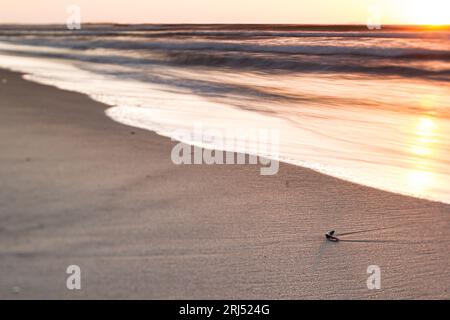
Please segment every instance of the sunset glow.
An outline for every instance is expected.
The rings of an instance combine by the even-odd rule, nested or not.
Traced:
[[[430,25],[443,25],[450,24],[450,1],[446,0],[412,0],[410,9],[411,11],[411,23],[417,24]]]
[[[340,1],[330,0],[235,0],[221,1],[199,0],[130,0],[125,2],[118,0],[100,0],[96,1],[84,0],[43,0],[39,1],[17,0],[3,7],[0,11],[0,23],[19,23],[23,24],[40,23],[64,23],[66,19],[66,7],[70,5],[78,5],[81,9],[84,22],[150,23],[265,23],[288,24],[365,24],[372,19],[381,21],[382,25],[395,24],[426,24],[431,25],[450,24],[450,0],[344,0]],[[372,16],[374,12],[380,13],[376,18]]]

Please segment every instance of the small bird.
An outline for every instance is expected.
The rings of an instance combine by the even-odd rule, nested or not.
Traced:
[[[339,240],[338,238],[334,236],[335,232],[335,230],[332,230],[325,234],[326,239],[329,241],[334,242],[338,242]]]

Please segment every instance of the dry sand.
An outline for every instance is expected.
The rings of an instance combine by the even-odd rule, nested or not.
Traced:
[[[13,299],[35,298],[52,299],[110,298],[193,299],[411,298],[450,298],[450,206],[397,195],[338,180],[303,168],[282,164],[277,176],[260,176],[258,165],[174,166],[169,158],[173,142],[156,134],[115,123],[104,115],[105,105],[93,101],[85,96],[25,81],[17,74],[0,70],[0,261],[0,298]],[[323,233],[331,229],[346,232],[391,227],[390,229],[347,236],[352,242],[329,243],[324,240]],[[66,290],[66,267],[72,264],[80,265],[82,272],[82,291]],[[382,273],[381,290],[367,290],[368,265],[379,265]]]

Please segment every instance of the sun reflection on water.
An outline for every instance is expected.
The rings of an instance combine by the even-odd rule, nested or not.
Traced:
[[[412,156],[411,159],[412,167],[408,174],[408,185],[414,193],[422,193],[428,189],[433,183],[433,175],[431,171],[430,166],[434,149],[434,146],[437,127],[433,119],[429,117],[421,117],[416,124],[414,128],[414,134],[410,149],[409,150]]]

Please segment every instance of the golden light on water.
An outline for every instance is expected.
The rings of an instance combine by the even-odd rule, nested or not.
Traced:
[[[428,118],[422,118],[419,123],[417,127],[418,129],[417,133],[420,135],[430,135],[433,133],[434,123],[432,119]]]
[[[432,150],[431,146],[434,141],[433,137],[435,125],[433,121],[429,118],[421,118],[416,126],[415,131],[415,138],[411,146],[410,151],[414,154],[420,156],[426,156],[432,154]]]
[[[413,162],[413,168],[409,171],[407,179],[412,192],[417,193],[424,192],[433,182],[433,176],[430,168],[430,164],[432,161],[431,157],[433,154],[433,145],[435,141],[434,137],[437,129],[436,125],[432,118],[426,117],[421,117],[414,126],[413,137],[410,148],[411,158]]]
[[[417,193],[423,192],[432,182],[432,177],[431,173],[426,171],[414,170],[415,171],[411,171],[408,178],[408,182],[411,188],[412,192]]]

